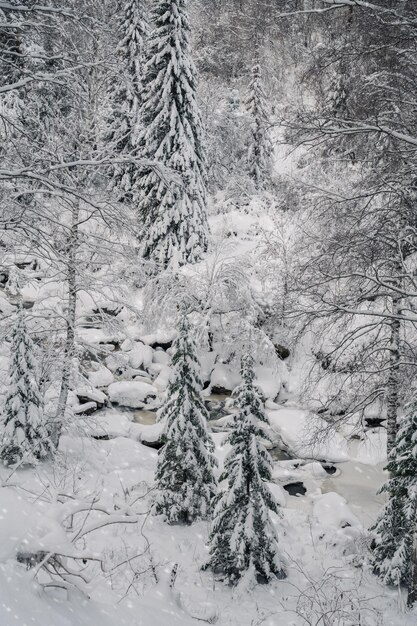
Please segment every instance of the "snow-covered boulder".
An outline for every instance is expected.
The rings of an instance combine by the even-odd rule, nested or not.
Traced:
[[[322,419],[308,411],[296,408],[285,408],[275,411],[268,411],[272,439],[278,443],[282,440],[293,456],[305,459],[314,459],[331,462],[343,462],[349,460],[348,448],[346,440],[336,432],[328,432],[328,426]]]
[[[158,349],[153,352],[153,363],[158,364],[164,365],[166,366],[170,364],[171,357],[163,350],[162,349]]]
[[[89,386],[85,385],[81,385],[77,387],[75,392],[78,399],[81,404],[86,403],[91,401],[96,403],[100,407],[105,406],[108,402],[106,394],[99,390]]]
[[[151,347],[144,344],[140,342],[136,342],[132,350],[128,353],[130,366],[135,369],[138,369],[142,367],[145,369],[151,365],[153,357],[153,351]]]
[[[215,366],[211,374],[210,381],[210,387],[213,394],[220,394],[230,392],[240,383],[240,378],[239,374],[227,365],[218,362]]]
[[[154,348],[160,347],[165,350],[169,348],[177,334],[177,330],[172,328],[173,329],[160,329],[153,333],[145,336],[141,336],[140,338],[143,343]]]
[[[165,391],[168,385],[171,373],[170,367],[161,365],[159,372],[157,376],[153,382],[153,385],[161,392]]]
[[[118,375],[122,375],[126,371],[129,366],[129,356],[126,354],[121,352],[117,352],[106,357],[105,363],[108,369],[112,372]]]
[[[89,372],[88,377],[89,381],[93,387],[106,387],[114,382],[114,376],[112,372],[105,366],[95,364],[95,371]]]
[[[161,447],[162,443],[162,437],[164,429],[164,423],[159,422],[151,425],[147,425],[136,423],[132,423],[130,427],[131,436],[132,436],[138,441],[149,447],[157,449]]]
[[[131,339],[127,338],[122,342],[120,347],[123,352],[128,352],[134,349],[134,343]]]
[[[123,413],[116,411],[113,409],[109,409],[100,413],[95,420],[89,421],[89,427],[93,436],[97,438],[108,438],[110,439],[118,437],[130,437],[131,420],[129,419],[130,415],[127,413]]]
[[[265,399],[275,399],[279,393],[281,388],[281,378],[278,372],[272,368],[263,366],[259,366],[255,368],[255,372],[256,378],[255,383],[259,388],[261,390],[262,394]]]
[[[321,526],[328,527],[342,528],[351,527],[361,528],[361,524],[357,517],[352,513],[345,498],[334,492],[330,492],[319,496],[315,499],[313,507],[313,515],[316,520]]]
[[[157,390],[153,385],[140,381],[120,381],[111,384],[108,388],[109,397],[111,402],[124,406],[132,408],[142,408],[149,400],[157,398]]]

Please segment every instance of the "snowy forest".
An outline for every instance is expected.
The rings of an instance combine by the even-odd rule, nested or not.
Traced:
[[[0,626],[332,626],[416,626],[417,610],[417,0],[0,0]]]

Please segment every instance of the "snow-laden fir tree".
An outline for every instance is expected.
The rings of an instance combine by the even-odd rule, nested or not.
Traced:
[[[415,554],[416,545],[417,505],[417,400],[408,405],[405,416],[402,420],[397,431],[396,444],[389,456],[389,460],[386,468],[391,476],[381,489],[381,492],[389,494],[389,499],[372,530],[376,533],[375,547],[372,556],[372,564],[375,572],[386,585],[406,585],[412,603],[416,600],[417,590]]]
[[[163,514],[168,522],[191,523],[196,520],[206,518],[210,512],[210,505],[216,489],[216,482],[213,472],[216,462],[213,454],[214,446],[207,429],[208,414],[202,396],[202,384],[199,374],[200,365],[196,353],[196,345],[191,335],[188,320],[184,317],[181,322],[178,335],[173,345],[172,366],[173,370],[167,391],[166,401],[162,408],[159,418],[165,422],[165,444],[159,452],[156,476],[156,489],[154,513]]]
[[[11,354],[9,370],[9,383],[5,403],[3,420],[1,425],[0,458],[5,464],[9,465],[21,462],[25,464],[33,464],[45,457],[52,451],[52,445],[50,439],[43,407],[43,403],[36,379],[37,364],[34,351],[34,345],[28,333],[23,312],[20,308],[17,316],[17,320],[12,332],[11,341]]]
[[[276,576],[280,578],[285,577],[285,567],[279,551],[277,534],[270,516],[270,511],[280,514],[278,506],[266,483],[271,480],[272,459],[260,439],[269,439],[262,425],[268,423],[259,394],[254,384],[254,363],[252,357],[248,355],[242,358],[241,372],[242,382],[234,392],[238,409],[233,418],[232,429],[224,441],[231,445],[231,450],[225,460],[224,470],[219,480],[226,481],[227,485],[217,497],[210,536],[210,557],[204,567],[222,574],[227,582],[234,585],[243,577],[253,581],[265,582]]]
[[[257,189],[264,187],[267,183],[271,174],[273,148],[270,133],[270,123],[268,111],[268,106],[259,59],[259,55],[257,52],[256,57],[256,61],[252,69],[252,77],[249,86],[246,106],[250,119],[251,131],[248,149],[248,160],[249,174],[254,181]]]
[[[142,74],[144,62],[144,48],[148,32],[145,4],[144,0],[121,0],[119,4],[119,32],[120,40],[117,47],[118,71],[114,77],[110,86],[111,118],[108,122],[106,137],[107,151],[118,157],[130,157],[136,155],[140,130],[140,111],[142,88]],[[133,201],[138,201],[138,192],[140,172],[136,164],[132,163],[114,165],[109,187],[116,192],[120,200],[128,198]]]
[[[181,185],[171,186],[153,170],[148,170],[141,180],[142,192],[139,210],[142,227],[141,256],[160,266],[167,266],[171,261],[180,264],[197,262],[207,248],[208,232],[206,205],[206,161],[203,142],[203,129],[197,102],[197,89],[196,70],[192,60],[190,45],[190,29],[185,0],[154,0],[152,14],[153,30],[149,38],[148,57],[144,72],[144,89],[141,115],[144,128],[141,137],[141,156],[158,162],[175,171],[179,176]]]

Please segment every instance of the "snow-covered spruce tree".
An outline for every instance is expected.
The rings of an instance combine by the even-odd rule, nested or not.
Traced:
[[[259,189],[265,186],[271,174],[273,148],[270,135],[268,108],[264,87],[261,69],[257,53],[256,62],[252,69],[252,77],[249,86],[249,90],[246,106],[250,118],[251,126],[251,135],[248,150],[248,159],[249,173],[255,183],[256,188]]]
[[[37,367],[33,343],[28,333],[23,311],[19,310],[16,324],[13,330],[11,340],[11,355],[9,371],[9,386],[5,402],[0,445],[0,459],[7,465],[18,463],[32,464],[45,457],[53,450],[43,410],[43,403],[36,379],[36,371]]]
[[[417,523],[416,519],[417,509],[417,402],[413,401],[407,408],[406,415],[400,424],[396,438],[396,444],[389,456],[389,461],[386,468],[390,473],[390,477],[379,491],[389,493],[389,499],[372,530],[376,532],[376,544],[371,558],[374,571],[386,585],[403,585],[407,587],[409,599],[409,604],[413,604],[417,598],[417,575],[415,558]]]
[[[277,535],[270,517],[270,510],[279,514],[279,508],[266,483],[271,479],[272,459],[260,440],[269,438],[260,423],[268,423],[259,395],[254,385],[254,363],[252,357],[246,355],[242,360],[241,370],[242,382],[234,392],[236,399],[238,410],[233,419],[233,427],[225,440],[232,448],[225,461],[224,471],[219,479],[227,481],[227,487],[217,497],[213,518],[213,524],[210,536],[210,558],[204,566],[224,575],[227,582],[234,585],[243,577],[247,577],[253,581],[265,582],[276,576],[280,578],[285,577],[285,568],[279,552]]]
[[[213,472],[216,462],[213,455],[214,445],[207,431],[207,422],[208,416],[201,393],[202,385],[199,375],[199,364],[196,354],[196,345],[191,336],[188,320],[184,317],[181,322],[178,335],[173,345],[172,366],[173,370],[167,392],[167,396],[159,418],[165,422],[165,444],[159,453],[156,475],[156,490],[154,510],[155,514],[163,514],[169,523],[191,523],[196,520],[206,518],[210,511],[210,505],[216,490],[216,482]]]
[[[163,182],[154,170],[147,170],[141,180],[142,192],[139,208],[142,229],[141,256],[164,268],[173,260],[179,264],[197,262],[207,248],[208,230],[206,207],[206,161],[204,149],[202,124],[196,96],[197,85],[195,68],[192,60],[189,40],[190,29],[186,8],[186,0],[154,0],[152,14],[153,28],[148,45],[148,60],[145,66],[143,83],[144,89],[141,115],[143,126],[141,137],[141,156],[159,162],[177,172],[181,180],[182,186],[170,187]]]
[[[107,150],[116,156],[134,156],[137,150],[140,127],[140,113],[144,47],[147,35],[146,10],[144,0],[121,0],[119,9],[120,13],[119,24],[120,41],[117,47],[118,71],[110,86],[111,118],[108,122],[106,137]],[[137,202],[140,172],[134,162],[114,165],[109,187],[116,192],[120,200],[127,198]]]

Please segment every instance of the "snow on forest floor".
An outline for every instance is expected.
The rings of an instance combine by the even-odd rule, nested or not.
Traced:
[[[58,467],[53,473],[47,465],[35,470],[17,471],[0,491],[0,626],[115,626],[187,626],[203,622],[229,626],[297,626],[316,622],[324,606],[329,615],[341,605],[352,615],[352,626],[394,626],[414,624],[416,618],[398,611],[398,595],[380,586],[366,568],[358,567],[367,551],[364,531],[373,520],[382,500],[375,493],[384,480],[382,465],[366,465],[354,459],[357,450],[352,449],[352,459],[337,465],[337,472],[330,476],[313,460],[292,471],[289,461],[275,461],[274,474],[280,483],[286,472],[305,473],[307,489],[305,496],[295,497],[279,492],[280,500],[285,501],[283,521],[277,520],[282,549],[288,561],[289,579],[257,587],[249,593],[245,588],[230,589],[200,569],[207,554],[208,523],[197,523],[190,527],[168,526],[160,519],[147,515],[148,500],[142,497],[152,483],[158,452],[135,441],[137,433],[126,430],[122,436],[100,441],[69,434],[62,438]],[[86,536],[84,550],[105,555],[108,571],[102,572],[96,567],[94,581],[86,585],[90,600],[77,591],[43,590],[34,582],[34,572],[15,562],[16,553],[39,549],[68,553],[70,544],[61,524],[65,504],[60,503],[59,494],[71,494],[77,501],[94,496],[104,508],[119,509],[128,505],[142,516],[140,524],[107,526]],[[223,433],[213,434],[220,463],[226,452],[221,445]],[[139,553],[143,555],[112,571],[115,565]],[[175,562],[178,566],[174,587],[168,585]],[[355,611],[364,603],[368,607],[357,620]],[[328,624],[341,625],[336,611]],[[2,470],[3,481],[7,480],[7,470]],[[143,430],[154,426],[139,425]]]

